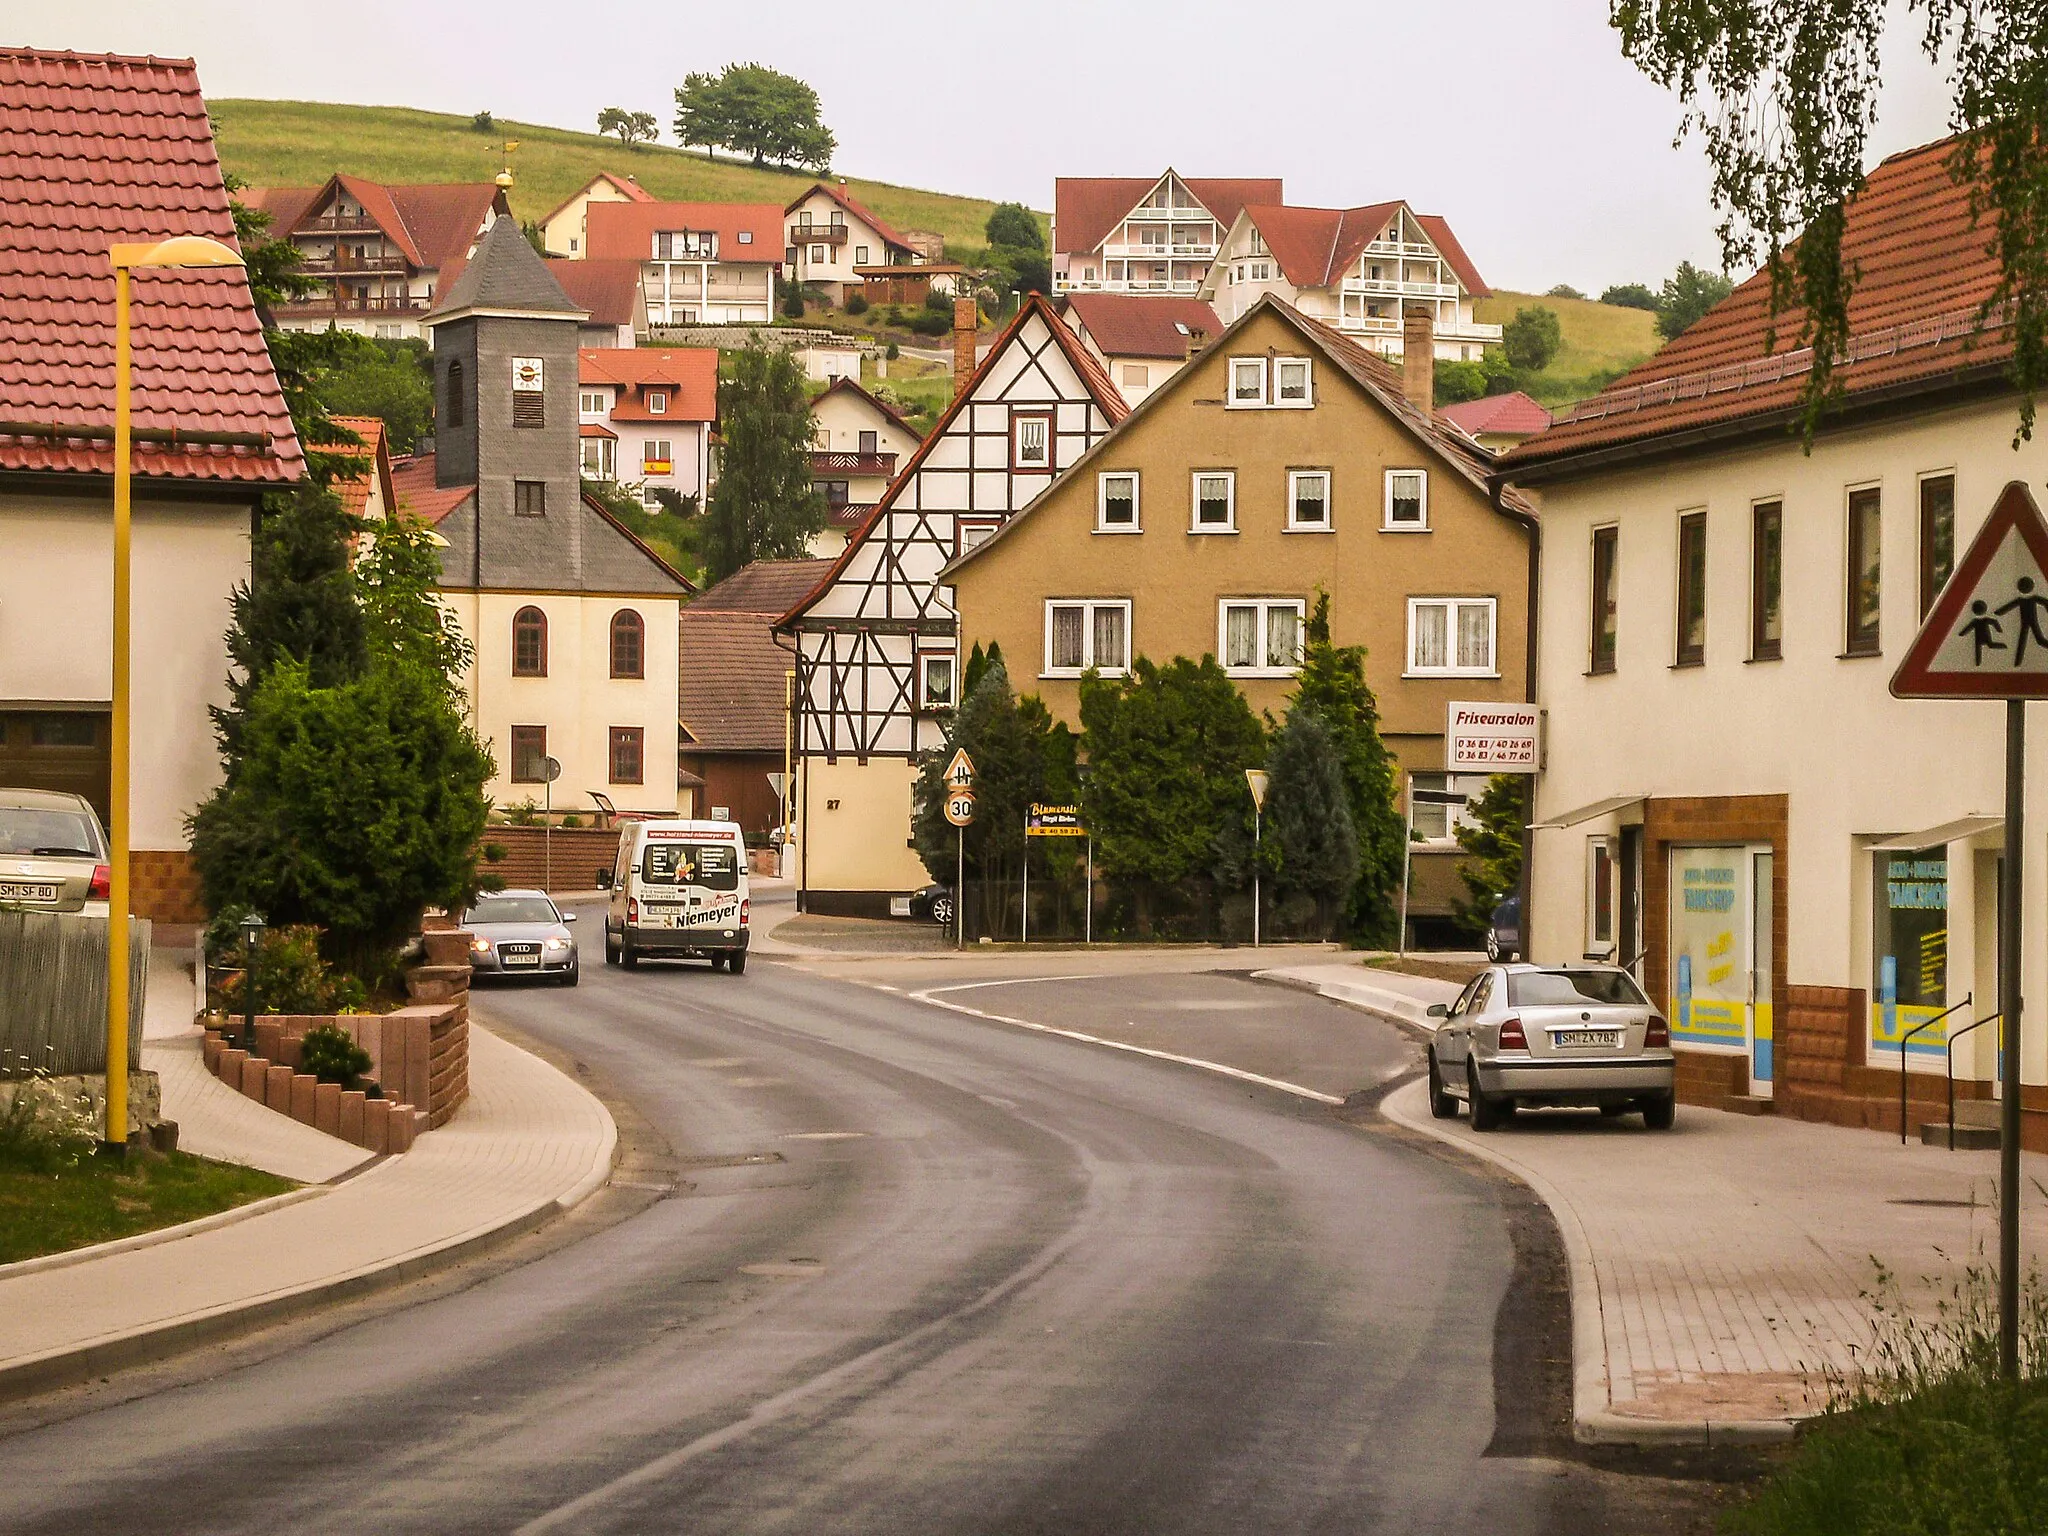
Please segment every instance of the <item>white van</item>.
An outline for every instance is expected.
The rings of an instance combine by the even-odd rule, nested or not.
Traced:
[[[605,926],[605,961],[632,969],[642,957],[707,958],[714,968],[743,973],[747,956],[750,895],[747,854],[740,826],[728,821],[650,820],[622,826],[619,852],[607,884],[610,893]]]

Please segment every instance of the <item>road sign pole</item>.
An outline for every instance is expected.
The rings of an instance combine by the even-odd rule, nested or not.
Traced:
[[[955,892],[956,948],[964,948],[964,825],[957,828],[957,874]]]
[[[1092,944],[1092,907],[1093,887],[1092,834],[1086,839],[1086,897],[1084,907],[1084,943]]]
[[[1030,817],[1028,811],[1025,820],[1025,835],[1022,854],[1022,893],[1021,942],[1028,945],[1029,899],[1029,873]]]
[[[1260,947],[1261,933],[1261,880],[1260,857],[1262,846],[1262,812],[1255,803],[1255,844],[1254,877],[1253,948]]]
[[[2018,1381],[2020,1231],[2019,1226],[2021,1102],[2021,923],[2025,749],[2025,700],[2013,697],[2006,703],[2006,797],[1998,964],[2002,1044],[2002,1113],[2000,1203],[2000,1368],[2004,1380]]]

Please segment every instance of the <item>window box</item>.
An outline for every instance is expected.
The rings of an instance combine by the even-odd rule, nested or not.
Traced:
[[[1140,476],[1137,472],[1110,471],[1101,473],[1098,478],[1098,511],[1095,531],[1099,533],[1140,533]]]
[[[1241,677],[1290,677],[1301,665],[1306,600],[1295,598],[1275,599],[1223,599],[1219,604],[1219,634],[1218,653],[1228,674]]]
[[[1127,671],[1130,657],[1131,602],[1127,599],[1068,600],[1053,599],[1045,603],[1044,677],[1079,677],[1091,667],[1106,675],[1122,675]]]
[[[1490,598],[1425,597],[1408,599],[1408,677],[1488,677],[1497,675],[1495,655],[1496,599]]]
[[[1195,471],[1191,478],[1191,532],[1199,534],[1221,533],[1235,534],[1234,471],[1228,470]]]

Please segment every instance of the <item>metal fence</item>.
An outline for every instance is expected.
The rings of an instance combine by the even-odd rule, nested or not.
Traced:
[[[103,1073],[106,1069],[107,997],[107,919],[0,908],[0,1077],[14,1077],[36,1068],[60,1075]],[[140,1066],[151,925],[146,919],[130,919],[130,1069]]]

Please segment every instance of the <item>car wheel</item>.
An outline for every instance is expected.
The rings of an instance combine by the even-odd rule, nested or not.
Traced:
[[[955,910],[954,899],[949,895],[941,895],[933,899],[930,910],[933,922],[942,928],[951,929],[955,924]]]
[[[1675,1094],[1667,1093],[1653,1098],[1645,1102],[1642,1111],[1645,1128],[1651,1130],[1670,1130],[1675,1122]]]
[[[1440,1120],[1454,1119],[1458,1112],[1457,1099],[1445,1090],[1434,1049],[1427,1051],[1429,1108],[1433,1117]]]
[[[640,958],[631,946],[630,941],[622,935],[619,948],[619,963],[626,969],[630,970],[638,967]]]
[[[1497,963],[1502,959],[1501,948],[1497,935],[1490,931],[1486,936],[1485,952],[1489,961]]]
[[[574,987],[578,985],[580,973],[580,963],[573,963],[564,973],[559,984],[564,987]]]
[[[606,964],[615,965],[620,964],[620,946],[607,931],[604,943],[604,960]]]
[[[745,951],[734,951],[729,954],[727,965],[728,971],[735,975],[742,974],[745,970],[747,955]]]
[[[1476,1132],[1487,1133],[1499,1128],[1506,1118],[1507,1110],[1502,1101],[1481,1093],[1476,1067],[1468,1061],[1466,1071],[1471,1128]]]
[[[726,967],[727,957],[725,953],[713,951],[709,957],[710,967],[715,971],[723,971]]]

